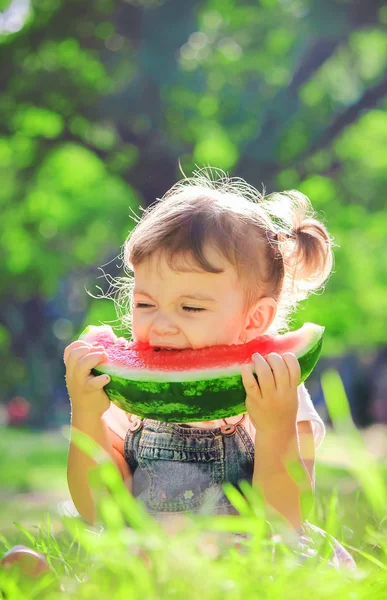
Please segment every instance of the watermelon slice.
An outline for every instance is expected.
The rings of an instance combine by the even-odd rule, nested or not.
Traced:
[[[309,376],[316,364],[321,352],[324,327],[306,322],[299,330],[276,336],[263,335],[245,344],[213,346],[196,350],[189,349],[179,350],[156,349],[144,343],[130,342],[124,338],[117,338],[111,327],[107,325],[86,327],[79,338],[91,344],[97,343],[105,347],[109,359],[91,371],[94,375],[109,374],[111,380],[104,388],[110,400],[126,412],[160,421],[181,423],[219,419],[246,413],[245,392],[241,376],[241,365],[252,363],[251,355],[257,352],[264,356],[272,352],[283,353],[292,352],[297,356],[301,369],[300,384]]]

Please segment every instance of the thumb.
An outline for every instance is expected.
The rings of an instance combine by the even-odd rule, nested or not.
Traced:
[[[110,382],[110,376],[105,374],[100,374],[102,375],[96,376],[92,375],[88,381],[87,382],[87,386],[91,390],[97,390],[101,389]]]

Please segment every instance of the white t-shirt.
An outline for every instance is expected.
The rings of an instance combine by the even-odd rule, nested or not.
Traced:
[[[303,383],[298,388],[298,392],[299,406],[297,416],[297,422],[304,421],[311,421],[315,446],[316,450],[323,440],[325,435],[325,427],[323,422],[314,407],[308,391]],[[120,437],[124,439],[128,430],[128,421],[129,415],[119,408],[115,404],[111,403],[110,408],[104,413],[103,418],[109,428],[113,431]],[[224,425],[224,420],[215,420],[204,422],[192,422],[186,424],[196,427],[211,429]],[[251,437],[254,443],[255,437],[255,429],[247,414],[246,414],[243,425]],[[227,423],[231,424],[235,423],[240,419],[241,415],[227,418]]]

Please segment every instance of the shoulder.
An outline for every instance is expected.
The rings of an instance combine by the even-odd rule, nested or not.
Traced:
[[[323,421],[314,406],[310,395],[304,383],[298,386],[299,406],[297,416],[298,430],[306,433],[310,432],[311,427],[314,439],[315,447],[318,448],[322,442],[325,436],[325,426]],[[311,425],[301,425],[301,422],[307,422]]]
[[[131,489],[132,475],[130,471],[129,466],[125,458],[124,443],[125,438],[128,427],[128,415],[116,406],[112,404],[102,417],[107,426],[107,432],[112,449],[115,462],[128,489]]]
[[[112,402],[109,408],[103,415],[103,419],[111,431],[115,433],[119,437],[124,440],[129,427],[129,419],[130,415],[125,412],[114,404]]]

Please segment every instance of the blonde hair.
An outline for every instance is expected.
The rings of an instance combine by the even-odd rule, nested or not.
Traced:
[[[193,172],[193,176],[177,182],[162,198],[145,210],[142,219],[136,219],[136,225],[127,238],[123,247],[123,266],[128,278],[119,278],[118,297],[115,301],[117,312],[121,313],[123,325],[131,329],[132,293],[133,286],[132,269],[143,261],[156,253],[166,258],[171,269],[183,270],[181,258],[185,259],[198,268],[208,272],[217,273],[222,271],[210,264],[205,253],[206,244],[212,244],[236,270],[245,294],[245,310],[249,309],[261,296],[272,296],[278,303],[277,314],[267,333],[273,334],[285,331],[288,327],[289,320],[298,303],[320,288],[329,276],[333,265],[332,239],[323,223],[316,219],[309,198],[297,191],[275,193],[265,197],[241,178],[230,178],[221,170],[208,167]]]

